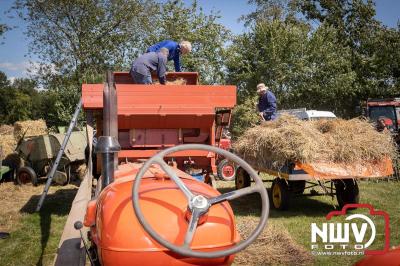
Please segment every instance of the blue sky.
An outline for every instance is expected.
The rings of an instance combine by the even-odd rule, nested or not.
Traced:
[[[28,46],[29,40],[25,37],[24,32],[26,28],[25,22],[17,18],[11,18],[5,13],[10,7],[14,1],[12,0],[0,0],[0,23],[4,23],[18,27],[5,34],[3,40],[0,40],[3,44],[0,44],[0,70],[6,73],[8,77],[23,77],[27,76],[26,68],[29,67],[29,61],[37,62],[37,56],[28,56]],[[242,23],[238,22],[238,18],[243,14],[247,14],[254,10],[254,6],[248,5],[246,0],[198,0],[199,5],[203,7],[204,11],[207,13],[213,9],[220,12],[221,17],[220,22],[235,33],[239,33],[243,31],[244,27]],[[400,19],[400,0],[376,0],[377,19],[381,21],[386,25],[390,27],[395,27]],[[184,1],[189,3],[192,1]]]

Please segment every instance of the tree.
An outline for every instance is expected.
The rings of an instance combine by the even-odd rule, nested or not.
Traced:
[[[337,29],[340,42],[351,49],[352,61],[352,69],[356,72],[357,76],[354,86],[357,86],[359,91],[358,96],[359,100],[364,100],[370,97],[378,97],[394,95],[400,91],[398,87],[399,81],[398,68],[399,54],[396,49],[399,47],[400,40],[399,29],[388,29],[375,19],[375,5],[373,1],[355,0],[348,1],[346,0],[330,1],[316,0],[303,0],[297,2],[300,10],[308,19],[314,20],[334,27]]]
[[[18,11],[19,15],[28,21],[27,35],[31,38],[30,52],[39,56],[41,63],[41,76],[60,74],[73,80],[76,84],[80,84],[87,75],[102,73],[107,69],[117,69],[130,62],[137,53],[140,46],[141,39],[150,26],[151,13],[157,9],[157,5],[153,5],[153,2],[145,0],[89,0],[85,1],[73,0],[54,0],[50,1],[30,0],[16,0],[14,8]]]
[[[0,71],[0,88],[3,88],[9,86],[9,80],[7,78],[6,74],[4,72]]]
[[[14,8],[28,23],[28,35],[32,41],[30,45],[30,53],[36,54],[40,60],[40,67],[36,76],[44,89],[49,91],[39,94],[41,101],[52,113],[43,113],[52,125],[65,124],[70,118],[79,99],[81,83],[96,83],[104,81],[104,73],[106,69],[119,70],[128,70],[135,57],[144,52],[151,45],[164,39],[172,39],[177,41],[188,40],[193,43],[193,53],[182,58],[185,71],[199,71],[203,83],[218,83],[223,81],[224,74],[225,46],[226,42],[229,38],[229,31],[216,21],[219,17],[217,13],[206,14],[194,1],[190,6],[186,6],[181,0],[158,3],[152,0],[55,0],[51,1],[31,0],[16,0]],[[48,106],[48,102],[53,103],[53,107]]]
[[[231,48],[232,57],[227,61],[228,70],[230,82],[238,84],[239,90],[239,111],[235,111],[234,118],[240,120],[233,123],[233,132],[241,133],[247,126],[254,124],[254,116],[250,114],[255,112],[255,99],[256,93],[255,88],[258,82],[265,82],[278,98],[278,109],[297,108],[305,107],[314,109],[331,110],[342,116],[348,116],[354,109],[354,96],[357,90],[353,86],[355,75],[351,68],[351,55],[349,49],[340,44],[336,30],[328,26],[322,25],[314,32],[308,24],[300,22],[296,23],[277,20],[267,21],[263,20],[256,23],[249,31],[236,38]]]
[[[43,115],[49,110],[43,110],[41,107],[41,100],[42,94],[36,90],[36,83],[34,80],[26,78],[17,78],[11,84],[3,72],[0,72],[0,95],[3,97],[0,97],[0,120],[2,124],[12,124],[17,121],[22,120],[43,118]]]
[[[0,24],[0,36],[1,36],[10,28],[8,26],[4,24]]]
[[[160,6],[161,10],[154,19],[155,23],[155,29],[146,40],[146,44],[149,46],[155,43],[166,39],[170,39],[178,41],[186,40],[192,42],[192,53],[182,57],[182,64],[185,71],[195,71],[200,73],[201,82],[208,84],[222,83],[224,80],[224,63],[226,56],[224,47],[226,43],[230,38],[230,31],[217,21],[219,14],[214,12],[207,14],[198,6],[197,1],[193,1],[191,5],[187,8],[182,0],[170,0]]]
[[[265,82],[278,97],[280,109],[302,107],[331,110],[340,116],[349,117],[354,116],[356,107],[361,101],[371,97],[383,97],[394,96],[399,93],[400,29],[392,29],[385,27],[375,19],[375,7],[373,1],[355,0],[326,1],[322,0],[252,0],[248,2],[256,5],[255,11],[242,17],[248,27],[247,33],[236,37],[230,50],[231,56],[227,62],[229,81],[239,85],[239,103],[233,123],[234,131],[241,132],[248,126],[255,123],[249,115],[254,111],[255,85],[259,82]]]

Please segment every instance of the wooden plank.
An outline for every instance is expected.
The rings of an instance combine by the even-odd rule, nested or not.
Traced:
[[[54,265],[86,265],[86,255],[79,231],[74,228],[74,223],[77,221],[83,221],[88,202],[91,198],[92,182],[92,153],[93,131],[93,124],[94,124],[92,112],[87,112],[87,127],[86,125],[87,132],[87,136],[89,147],[88,170],[83,181],[81,183],[74,200],[59,243],[57,254],[54,261]],[[81,231],[85,237],[88,228],[84,227]]]
[[[80,234],[78,230],[75,230],[74,225],[76,221],[83,221],[86,210],[87,205],[91,195],[91,188],[89,189],[88,183],[91,182],[91,177],[88,172],[85,177],[80,186],[74,200],[62,234],[61,239],[59,243],[58,249],[54,265],[81,265],[82,261],[85,262],[85,251],[81,242]]]

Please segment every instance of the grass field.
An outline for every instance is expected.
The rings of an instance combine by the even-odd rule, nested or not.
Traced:
[[[71,185],[62,187],[58,186],[51,187],[45,202],[40,212],[34,212],[38,201],[43,189],[43,185],[37,187],[29,186],[17,186],[10,182],[6,183],[0,183],[0,231],[10,232],[10,238],[0,240],[0,265],[52,265],[57,249],[59,240],[74,197],[77,190],[77,186]]]
[[[11,233],[11,238],[0,240],[0,265],[51,265],[55,255],[59,239],[73,199],[77,190],[76,186],[71,185],[64,187],[52,187],[40,214],[32,212],[44,187],[21,187],[8,183],[1,183],[0,188],[0,231],[7,231]],[[317,256],[313,257],[310,253],[310,223],[315,222],[323,222],[327,213],[334,209],[335,200],[332,201],[330,197],[299,197],[292,200],[289,211],[281,211],[271,210],[269,224],[259,239],[244,251],[238,254],[235,260],[235,265],[300,265],[351,265],[361,257],[354,256]],[[400,219],[399,205],[400,199],[400,182],[390,182],[382,181],[378,183],[365,181],[360,183],[361,203],[371,203],[376,209],[384,210],[390,214],[391,236],[391,246],[400,245],[399,225]],[[231,202],[236,215],[239,229],[242,235],[248,234],[257,223],[260,205],[257,195],[251,195]],[[221,192],[231,191],[234,186],[233,182],[217,182]],[[382,227],[383,223],[378,223],[378,230]]]

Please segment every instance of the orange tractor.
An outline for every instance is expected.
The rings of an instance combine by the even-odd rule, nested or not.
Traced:
[[[236,155],[218,147],[222,129],[229,122],[231,109],[236,101],[236,88],[232,86],[207,86],[197,85],[197,73],[173,73],[167,76],[168,79],[183,77],[187,80],[187,85],[136,85],[131,83],[128,73],[109,73],[107,84],[84,84],[82,88],[83,107],[88,116],[96,118],[98,141],[95,148],[99,158],[98,163],[101,173],[94,196],[88,204],[83,224],[90,229],[88,233],[90,244],[85,244],[91,263],[98,265],[230,265],[233,261],[234,255],[254,241],[266,225],[269,211],[268,195],[262,181],[251,167]],[[207,179],[216,169],[215,163],[219,156],[230,161],[246,170],[255,182],[254,186],[222,194],[197,178],[197,174],[204,174]],[[236,228],[233,212],[228,201],[251,193],[259,193],[262,207],[259,224],[246,240],[241,240]],[[82,228],[77,223],[76,228]]]

